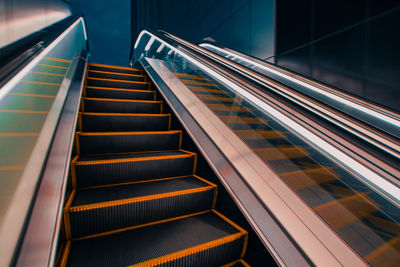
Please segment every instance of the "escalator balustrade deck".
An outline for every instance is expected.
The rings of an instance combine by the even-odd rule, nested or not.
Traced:
[[[248,266],[242,259],[246,250],[248,233],[239,226],[214,209],[217,198],[217,186],[196,174],[197,154],[182,149],[182,131],[171,129],[171,114],[163,114],[163,102],[157,99],[157,95],[142,70],[97,64],[90,64],[81,105],[75,141],[76,154],[71,163],[71,189],[68,195],[64,209],[64,223],[66,242],[61,249],[59,266],[153,266],[157,265],[180,266]]]

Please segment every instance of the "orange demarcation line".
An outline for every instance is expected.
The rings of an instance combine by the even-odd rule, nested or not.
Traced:
[[[251,266],[242,259],[237,259],[239,260],[236,260],[227,264],[220,266],[221,267],[230,267],[236,265],[237,263],[241,263],[242,265],[246,267],[250,267]]]
[[[74,239],[73,241],[81,240],[99,237],[105,236],[122,232],[128,231],[145,227],[164,223],[178,220],[187,218],[192,217],[210,212],[212,210],[207,210],[199,212],[198,212],[186,215],[180,216],[175,217],[157,221],[143,224],[129,227],[120,229],[113,230],[96,234],[91,235]]]
[[[77,187],[77,182],[76,165],[77,161],[79,157],[79,155],[76,155],[71,162],[71,173],[72,187],[75,188]]]
[[[192,176],[193,175],[186,175],[182,176],[177,176],[173,177],[159,178],[147,180],[141,180],[137,181],[120,183],[114,184],[98,185],[94,186],[80,187],[80,189],[88,189],[105,188],[119,186],[129,185],[143,183],[156,182],[160,181],[177,179],[188,178]]]
[[[216,210],[212,210],[214,213],[227,222],[232,226],[235,228],[244,235],[244,240],[243,247],[240,258],[244,258],[243,257],[245,254],[247,248],[248,240],[248,232],[228,218],[217,211]]]
[[[136,116],[143,117],[141,116],[148,117],[163,117],[170,116],[170,114],[156,114],[138,113],[106,113],[88,112],[82,112],[79,114],[90,116]]]
[[[70,215],[69,210],[71,206],[77,190],[73,189],[69,196],[64,208],[63,212],[63,216],[64,222],[65,232],[67,240],[71,240],[72,236],[70,220]]]
[[[61,84],[53,83],[44,82],[32,81],[21,81],[24,83],[30,83],[37,84],[48,85],[61,86]]]
[[[105,67],[109,68],[122,69],[136,71],[138,71],[143,72],[141,71],[143,70],[134,68],[126,67],[111,65],[101,64],[93,63],[89,63],[89,67],[92,66]]]
[[[137,84],[150,84],[149,82],[133,81],[123,80],[113,79],[103,78],[91,77],[87,77],[88,81],[89,79],[91,80],[108,81],[117,82],[121,82]]]
[[[72,62],[72,60],[68,60],[59,58],[45,57],[43,58],[45,59],[55,61],[70,63]]]
[[[118,206],[136,203],[139,202],[143,202],[160,199],[164,198],[168,198],[185,195],[193,194],[208,191],[214,188],[211,186],[206,186],[204,187],[196,188],[184,190],[165,193],[136,197],[124,199],[115,200],[104,202],[95,203],[77,206],[70,207],[68,212],[72,213],[83,212],[95,209],[100,209],[114,206]]]
[[[205,243],[189,248],[175,252],[159,257],[135,264],[129,267],[142,266],[153,266],[160,265],[192,255],[221,245],[235,241],[243,237],[243,233],[237,233],[231,235],[214,240]]]
[[[0,136],[38,136],[39,134],[39,133],[19,132],[13,132],[11,133],[0,133]]]
[[[68,67],[59,66],[44,64],[38,64],[38,66],[41,66],[50,67],[64,69],[68,69]]]
[[[175,159],[191,157],[194,156],[191,154],[182,154],[178,155],[167,155],[163,156],[139,157],[130,158],[114,159],[94,160],[88,161],[80,161],[72,163],[78,166],[84,166],[93,165],[104,164],[123,163],[132,162],[147,161],[160,160],[171,159]]]
[[[56,76],[64,77],[66,75],[62,74],[56,74],[52,73],[40,72],[33,72],[31,73],[39,74],[43,75]]]
[[[107,101],[124,102],[142,103],[161,103],[161,101],[147,100],[134,100],[122,99],[104,98],[96,98],[86,97],[82,97],[82,100],[102,101]]]
[[[0,112],[15,113],[27,113],[31,114],[29,113],[36,114],[48,114],[48,111],[44,111],[28,110],[0,110]]]
[[[8,166],[0,166],[0,171],[16,170],[24,169],[25,167],[25,165],[10,165]]]
[[[70,251],[71,245],[71,241],[67,241],[66,247],[64,249],[60,263],[59,267],[65,267],[67,263],[68,259],[68,256]]]
[[[86,89],[90,89],[107,90],[119,91],[134,92],[152,93],[156,92],[155,91],[146,89],[147,90],[135,89],[127,89],[123,88],[105,87],[89,86],[85,86]]]
[[[146,76],[142,74],[134,74],[120,73],[105,71],[93,70],[89,70],[89,72],[102,73],[106,74],[121,75],[130,76],[143,77],[145,78]]]
[[[118,135],[153,135],[172,134],[180,134],[183,132],[180,130],[171,130],[169,131],[142,131],[122,132],[77,132],[77,135],[80,136],[99,136]]]
[[[49,95],[38,94],[24,93],[11,93],[8,95],[14,95],[25,96],[40,97],[50,98],[54,98],[57,96]]]

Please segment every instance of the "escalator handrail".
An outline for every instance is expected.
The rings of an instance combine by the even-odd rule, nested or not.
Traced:
[[[227,129],[223,122],[217,119],[209,109],[197,105],[194,109],[204,111],[201,118],[207,118],[208,123],[199,122],[197,114],[193,109],[188,115],[187,109],[194,106],[195,100],[187,97],[186,93],[189,89],[180,86],[167,78],[162,80],[161,76],[169,71],[167,67],[161,69],[154,75],[154,66],[150,65],[151,58],[144,58],[140,56],[142,52],[138,50],[135,54],[140,63],[167,100],[181,97],[187,99],[186,103],[181,102],[182,108],[175,110],[176,106],[172,103],[172,108],[180,120],[185,120],[191,117],[196,118],[193,123],[189,121],[184,124],[189,133],[195,135],[200,131],[204,131],[215,148],[209,153],[218,153],[227,158],[228,164],[235,166],[231,170],[222,165],[220,159],[215,162],[209,162],[223,182],[229,184],[228,190],[233,190],[233,198],[238,202],[244,201],[248,211],[243,212],[251,223],[254,229],[264,229],[261,232],[257,231],[266,246],[272,251],[276,250],[275,246],[279,247],[278,255],[271,253],[277,258],[289,258],[293,251],[286,251],[290,246],[281,239],[275,242],[269,242],[268,237],[272,228],[265,229],[265,220],[258,219],[266,214],[264,209],[253,210],[254,206],[249,207],[246,198],[240,199],[235,195],[240,193],[242,189],[236,182],[232,182],[231,175],[240,176],[251,193],[267,210],[267,214],[277,220],[276,225],[284,232],[287,242],[291,241],[295,248],[303,257],[312,261],[322,263],[333,255],[336,262],[349,262],[360,264],[361,258],[330,228],[293,192],[289,188],[275,172],[258,158],[234,133]],[[184,47],[165,37],[160,38],[148,30],[143,30],[136,41],[135,47],[140,43],[139,39],[145,36],[147,45],[140,48],[145,51],[150,48],[150,44],[159,39],[164,45],[175,51],[190,62],[196,61],[196,65],[219,76],[222,72],[210,65],[201,58],[187,51]],[[281,194],[269,191],[272,185],[263,186],[268,181],[277,182]],[[209,147],[200,143],[206,141],[202,137],[198,142],[200,150],[207,159],[211,156],[205,152]],[[281,202],[283,195],[291,204]],[[247,85],[236,85],[241,91]],[[219,172],[228,172],[227,176],[220,176]],[[250,209],[252,213],[253,218],[246,215]],[[166,90],[174,90],[172,94],[162,89],[163,85]],[[309,242],[301,241],[306,235]],[[167,88],[170,83],[177,85]],[[242,153],[235,154],[235,149]],[[286,213],[285,220],[281,215]],[[235,74],[223,76],[231,77]],[[247,156],[247,159],[243,158],[243,154]],[[279,195],[280,200],[275,199]],[[252,98],[257,97],[251,94]],[[215,128],[222,131],[215,131]],[[330,240],[328,244],[325,240]],[[282,204],[277,206],[278,202]],[[298,231],[294,229],[302,229]]]
[[[46,165],[49,161],[49,152],[52,147],[54,139],[54,134],[59,123],[64,106],[69,90],[74,82],[73,78],[76,73],[78,63],[70,65],[51,106],[28,160],[25,166],[12,199],[8,205],[6,216],[3,217],[0,232],[0,266],[8,266],[15,265],[29,223],[32,215],[32,207],[39,196],[38,193],[39,186],[46,170]],[[31,53],[21,61],[18,58],[16,62],[12,60],[7,64],[10,71],[5,75],[4,83],[0,89],[0,99],[7,96],[20,81],[27,74],[35,67],[37,63],[68,35],[79,23],[82,23],[84,39],[87,44],[87,38],[85,26],[82,15],[75,15],[54,24],[53,30],[48,37],[43,39],[46,40],[40,48]],[[49,196],[50,192],[46,190],[44,198]],[[62,193],[62,190],[54,192],[58,195]],[[42,244],[38,246],[29,249],[38,249]],[[46,32],[41,32],[42,36],[46,34]],[[20,55],[27,55],[23,51]],[[74,60],[78,58],[75,55]]]
[[[166,32],[160,31],[161,33],[183,45],[189,46],[193,50],[202,55],[216,61],[226,67],[240,73],[258,83],[262,86],[273,90],[284,97],[300,105],[321,117],[349,132],[394,157],[400,160],[400,141],[395,137],[350,116],[340,111],[335,110],[316,100],[304,94],[290,88],[275,83],[271,83],[271,80],[263,75],[206,49],[192,44],[180,38]]]
[[[13,77],[32,61],[71,25],[83,15],[80,14],[73,14],[62,20],[29,35],[23,38],[0,49],[0,89]]]
[[[363,121],[377,128],[391,136],[395,137],[396,139],[400,138],[400,114],[383,106],[344,91],[311,79],[273,64],[223,46],[209,41],[200,42],[199,46],[208,49],[208,48],[215,49],[253,65],[253,67],[261,68],[269,73],[269,75],[253,69],[248,66],[240,64],[249,70],[254,71],[262,75],[287,85],[289,84],[294,90],[303,87],[310,89],[315,95],[311,96],[312,98],[325,97],[333,102],[329,104],[331,107],[341,109],[344,113],[348,112],[339,106],[346,104],[352,108],[349,114],[351,116],[358,117],[355,115],[360,114],[364,117]],[[379,125],[379,123],[385,123],[386,125]],[[357,112],[352,115],[351,112]]]
[[[382,178],[375,181],[366,177],[365,182],[390,199],[398,205],[400,201],[399,195],[396,193],[400,188],[400,173],[398,169],[394,168],[378,157],[365,149],[361,149],[350,142],[346,142],[346,147],[342,144],[338,144],[341,148],[341,150],[348,154],[358,162],[362,162]],[[240,75],[243,67],[223,57],[205,49],[190,43],[180,38],[163,31],[157,31],[168,39],[166,41],[175,42],[175,46],[179,49],[184,49],[192,51],[194,57],[201,58],[207,61],[219,64],[222,69],[236,73],[241,77],[250,79],[253,83],[254,79],[262,88],[275,89],[268,84],[263,82],[264,77],[253,71],[244,69],[245,75]],[[356,135],[358,138],[366,136],[361,135],[363,131],[370,130],[371,135],[377,134],[377,138],[382,137],[382,133],[366,125],[362,125],[358,122],[353,126],[361,131],[360,135]],[[338,137],[330,137],[322,126],[315,126],[322,129],[316,130],[327,137],[326,140],[332,140],[334,144]],[[389,141],[394,141],[387,144],[387,148],[400,147],[399,143],[389,138]],[[339,114],[338,118],[353,123],[352,118],[348,118],[345,114]],[[312,112],[317,112],[321,109],[330,109],[320,104],[317,109],[309,110]],[[303,99],[289,98],[289,102],[301,103]],[[391,151],[400,159],[400,151],[392,149]],[[337,126],[349,131],[343,124]],[[324,114],[320,111],[320,116]],[[377,146],[378,149],[383,147]],[[250,88],[246,90],[252,91]],[[236,67],[231,67],[232,64]],[[372,142],[375,140],[368,140]]]

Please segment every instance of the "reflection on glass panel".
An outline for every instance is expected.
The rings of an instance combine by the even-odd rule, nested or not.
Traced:
[[[86,47],[86,42],[84,36],[84,26],[80,19],[59,42],[19,81],[14,85],[4,97],[0,99],[0,215],[0,223],[5,216],[8,207],[26,167],[39,136],[70,65],[73,57],[76,52]]]
[[[378,266],[383,266],[400,261],[400,209],[364,184],[352,173],[339,164],[333,161],[315,149],[313,145],[287,128],[281,123],[248,101],[239,94],[231,90],[205,73],[195,65],[172,50],[157,40],[152,40],[151,46],[148,44],[149,36],[143,36],[137,46],[137,59],[143,56],[161,60],[170,70],[173,76],[178,79],[198,97],[207,106],[271,168],[329,225],[369,263]]]

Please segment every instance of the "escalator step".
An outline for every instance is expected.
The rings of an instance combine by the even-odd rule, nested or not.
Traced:
[[[150,83],[147,82],[135,81],[118,80],[112,79],[96,78],[92,78],[88,77],[86,83],[87,86],[104,87],[109,87],[125,89],[150,89]]]
[[[74,190],[71,195],[65,210],[64,217],[66,225],[70,225],[70,232],[66,233],[72,238],[82,237],[112,230],[139,225],[194,213],[211,209],[215,202],[217,186],[197,176],[188,176],[177,178],[169,178],[157,180],[135,182],[127,184],[80,189]],[[72,206],[67,206],[70,202]]]
[[[80,130],[84,132],[121,131],[160,131],[169,129],[171,116],[170,114],[153,114],[111,113],[79,113],[79,124],[82,126]]]
[[[137,100],[112,99],[92,98],[83,97],[82,99],[84,100],[83,107],[84,111],[89,112],[102,112],[125,113],[162,113],[162,101]]]
[[[183,176],[193,174],[195,169],[196,155],[195,153],[179,150],[175,151],[167,151],[140,153],[131,153],[116,155],[107,155],[87,157],[83,156],[75,157],[71,164],[72,178],[73,185],[76,187],[93,186],[110,184],[123,183],[141,180],[146,180],[171,177]]]
[[[91,63],[87,66],[89,66],[89,71],[93,70],[102,71],[112,72],[117,73],[134,74],[139,75],[143,74],[143,71],[139,69],[124,67],[110,65],[96,64]]]
[[[95,78],[115,79],[118,80],[137,81],[146,81],[146,76],[138,74],[129,74],[119,73],[104,71],[93,70],[89,70],[88,73],[88,77]]]
[[[155,91],[147,90],[122,89],[115,88],[99,87],[93,87],[87,86],[85,90],[86,92],[86,97],[95,98],[127,99],[144,100],[155,100]]]
[[[176,130],[171,131],[154,131],[132,132],[106,132],[102,133],[96,132],[78,132],[77,135],[78,150],[80,154],[93,154],[116,153],[147,151],[174,150],[180,148],[182,135],[182,131]]]
[[[118,232],[108,235],[68,242],[61,262],[61,266],[136,266],[153,266],[157,265],[174,266],[216,266],[226,264],[239,258],[245,250],[247,242],[247,232],[216,212],[212,211],[191,216],[183,217],[174,220],[139,228]]]

